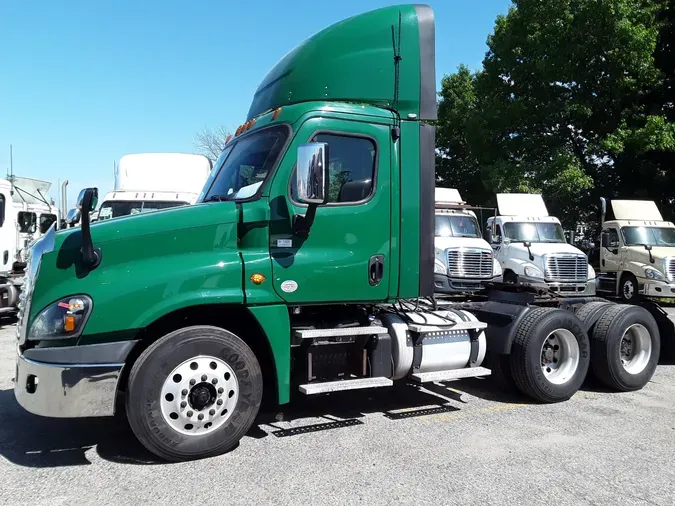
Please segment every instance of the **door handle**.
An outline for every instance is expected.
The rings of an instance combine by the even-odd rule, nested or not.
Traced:
[[[368,267],[368,276],[370,285],[374,286],[378,285],[381,280],[383,276],[384,268],[384,255],[379,254],[371,256]]]

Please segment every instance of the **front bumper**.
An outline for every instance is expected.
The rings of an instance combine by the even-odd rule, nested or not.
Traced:
[[[569,296],[573,297],[584,296],[596,296],[596,284],[595,280],[591,280],[586,283],[572,282],[544,281],[542,279],[532,278],[525,276],[519,276],[519,281],[542,286],[544,282],[548,288],[548,289],[560,296]]]
[[[124,360],[137,341],[126,341],[98,345],[65,347],[61,348],[32,348],[23,353],[17,348],[17,357],[14,390],[17,401],[26,410],[37,415],[58,418],[110,416],[114,415],[119,381],[124,365]]]
[[[435,287],[435,292],[448,294],[455,293],[461,293],[481,291],[485,289],[485,283],[498,282],[502,280],[502,275],[486,279],[453,278],[443,274],[435,273],[434,277]]]
[[[655,281],[651,280],[642,284],[642,280],[640,280],[640,294],[650,297],[669,298],[675,298],[675,283],[668,283]]]

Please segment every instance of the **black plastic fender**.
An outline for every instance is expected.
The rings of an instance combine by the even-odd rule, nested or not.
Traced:
[[[486,302],[473,304],[465,309],[474,314],[478,320],[489,324],[485,331],[488,352],[492,355],[509,354],[518,326],[526,314],[536,306],[523,305],[494,301],[488,301]]]

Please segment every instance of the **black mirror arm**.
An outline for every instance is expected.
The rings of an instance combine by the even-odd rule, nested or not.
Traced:
[[[92,204],[93,192],[87,192],[84,197],[82,204],[81,223],[81,233],[82,241],[81,250],[83,263],[88,267],[92,269],[96,268],[100,262],[101,258],[101,252],[99,248],[94,248],[90,230],[90,217],[88,211]]]
[[[293,219],[292,228],[293,234],[304,238],[308,237],[309,233],[315,217],[317,206],[316,204],[309,204],[305,215],[294,215]]]

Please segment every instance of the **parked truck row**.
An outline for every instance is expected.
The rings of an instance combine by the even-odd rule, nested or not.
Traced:
[[[258,85],[246,120],[226,145],[195,204],[90,223],[99,196],[96,188],[84,188],[78,200],[81,226],[57,232],[53,227],[31,246],[17,329],[16,399],[27,411],[48,417],[95,417],[124,412],[137,439],[159,458],[176,461],[219,455],[233,448],[253,424],[262,405],[282,409],[295,395],[316,395],[363,388],[386,388],[405,382],[424,383],[494,375],[539,403],[569,400],[590,372],[613,391],[642,389],[655,372],[663,339],[672,339],[672,325],[657,305],[619,304],[593,296],[596,276],[586,259],[561,240],[560,223],[540,204],[525,207],[508,195],[498,196],[499,210],[488,220],[484,239],[475,215],[456,192],[435,190],[435,132],[428,122],[436,119],[435,26],[433,10],[424,4],[387,7],[351,17],[317,33],[285,55]],[[442,297],[438,290],[466,292],[462,298]]]

